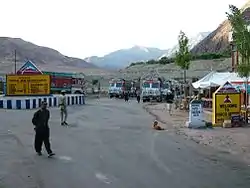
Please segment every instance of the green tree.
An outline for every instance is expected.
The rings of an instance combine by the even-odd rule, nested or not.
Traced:
[[[233,42],[237,49],[240,55],[239,61],[240,61],[238,66],[236,70],[240,77],[245,78],[246,80],[245,86],[246,92],[246,98],[247,100],[247,87],[248,79],[250,75],[250,33],[249,31],[247,22],[244,20],[244,16],[242,12],[237,7],[233,5],[229,5],[229,12],[226,12],[227,17],[231,25],[233,34]],[[246,99],[245,102],[245,106],[247,106],[247,101]]]
[[[149,60],[145,63],[150,64],[157,64],[159,62],[153,59],[151,60]]]
[[[187,97],[186,84],[186,73],[190,66],[190,61],[192,57],[188,46],[189,40],[185,33],[182,31],[181,30],[178,39],[179,49],[176,51],[175,56],[175,61],[176,65],[180,67],[183,70],[184,74],[184,92],[185,98]]]

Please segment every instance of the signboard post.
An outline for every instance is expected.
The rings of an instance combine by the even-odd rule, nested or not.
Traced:
[[[241,114],[240,113],[241,105],[240,97],[240,93],[233,85],[228,82],[227,81],[224,85],[217,89],[215,93],[213,95],[213,106],[212,111],[213,115],[212,122],[213,126],[222,126],[225,119],[226,120],[231,120],[232,116]]]
[[[202,101],[201,100],[197,100],[195,99],[191,101],[189,108],[190,108],[189,113],[189,121],[187,123],[187,127],[192,128],[199,128],[207,126],[205,124],[205,123],[203,115]]]
[[[9,96],[20,96],[39,95],[50,95],[50,76],[48,75],[6,75],[6,95]]]

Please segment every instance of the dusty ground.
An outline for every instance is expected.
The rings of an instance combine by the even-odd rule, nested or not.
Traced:
[[[11,188],[133,188],[249,188],[250,174],[248,165],[241,162],[234,156],[223,153],[187,140],[168,131],[156,131],[151,129],[151,122],[155,119],[142,109],[142,105],[134,101],[125,102],[121,100],[103,98],[99,100],[86,100],[87,105],[68,107],[70,127],[61,127],[58,108],[51,108],[51,117],[50,124],[52,148],[57,155],[52,159],[47,159],[45,150],[43,156],[36,156],[33,147],[34,130],[31,121],[34,110],[0,110],[1,125],[0,130],[0,187]]]
[[[177,134],[184,135],[187,139],[191,139],[197,143],[207,146],[210,146],[223,152],[228,153],[239,156],[243,160],[250,163],[250,128],[230,128],[226,129],[224,128],[202,129],[189,129],[185,127],[185,123],[188,119],[188,114],[189,113],[177,110],[175,111],[172,116],[169,115],[165,104],[158,104],[152,105],[146,104],[144,107],[147,111],[153,115],[166,126],[170,130],[174,131]],[[206,113],[205,118],[209,119],[210,114]]]

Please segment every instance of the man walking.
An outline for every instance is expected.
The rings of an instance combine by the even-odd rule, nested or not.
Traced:
[[[61,92],[61,96],[59,98],[60,116],[61,114],[61,124],[62,126],[67,125],[69,124],[65,121],[67,121],[67,114],[68,116],[67,112],[66,101],[66,95],[65,97],[66,91],[64,90],[62,91]]]
[[[48,109],[47,110],[47,105],[46,101],[43,101],[41,105],[41,109],[35,112],[33,117],[32,122],[35,127],[34,129],[36,133],[35,136],[35,149],[37,153],[39,156],[42,155],[42,144],[44,143],[46,149],[48,154],[48,157],[51,157],[56,154],[54,154],[51,149],[50,141],[49,140],[50,134],[50,130],[48,124],[49,119],[50,117],[50,113]]]

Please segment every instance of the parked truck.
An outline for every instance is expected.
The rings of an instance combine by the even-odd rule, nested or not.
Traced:
[[[150,78],[152,79],[147,79],[142,81],[142,92],[141,94],[143,103],[144,102],[148,102],[152,100],[156,100],[157,102],[161,102],[162,100],[162,81],[157,78]]]
[[[124,80],[122,79],[112,79],[111,81],[110,79],[109,86],[109,97],[112,98],[114,97],[119,98],[123,98],[124,96]]]
[[[162,96],[163,100],[166,100],[167,96],[171,91],[171,85],[172,87],[171,82],[172,81],[163,81],[162,88]]]
[[[109,90],[109,94],[110,98],[116,97],[117,98],[123,98],[124,96],[124,92],[129,92],[129,96],[132,97],[136,96],[136,90],[137,90],[139,86],[138,87],[138,82],[134,80],[116,79],[112,79],[110,82]]]
[[[83,74],[73,73],[68,73],[50,72],[43,72],[43,74],[47,74],[51,76],[51,93],[56,94],[60,93],[63,90],[67,91],[66,92],[66,93],[77,94],[84,94],[84,85],[85,83]]]

